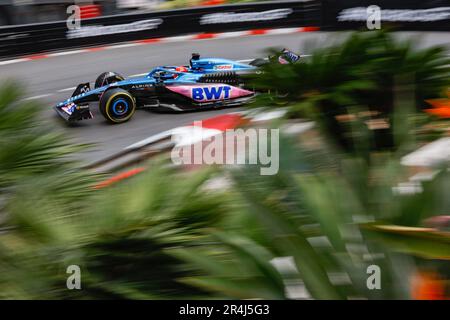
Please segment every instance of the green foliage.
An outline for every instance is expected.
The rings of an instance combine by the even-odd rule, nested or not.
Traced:
[[[400,41],[391,34],[384,31],[352,33],[343,43],[313,50],[311,57],[305,58],[300,63],[281,65],[275,61],[264,66],[262,74],[250,77],[254,86],[258,89],[269,93],[260,96],[255,105],[289,106],[289,117],[300,117],[313,119],[323,126],[323,132],[332,140],[349,151],[354,151],[355,147],[349,139],[352,121],[338,121],[339,116],[352,114],[364,122],[373,118],[386,119],[388,124],[393,121],[394,106],[401,107],[394,102],[400,89],[411,101],[411,106],[419,110],[425,106],[425,99],[441,97],[450,85],[450,60],[443,47],[435,47],[424,49],[416,49],[411,41]],[[390,130],[377,130],[371,141],[367,141],[371,149],[391,148],[398,145],[393,141]],[[361,116],[365,113],[374,116]]]
[[[406,227],[402,226],[385,226],[381,225],[367,224],[364,228],[375,233],[378,238],[383,241],[385,245],[390,246],[401,252],[414,255],[428,259],[433,259],[450,260],[450,238],[448,234],[427,229]]]
[[[76,214],[64,216],[61,211],[65,209],[65,204],[57,207],[55,203],[47,204],[48,199],[39,199],[30,194],[22,202],[11,204],[9,212],[14,229],[2,235],[3,247],[0,251],[5,261],[0,267],[1,272],[0,283],[11,289],[2,293],[7,298],[20,298],[25,291],[28,298],[82,298],[131,299],[192,298],[198,296],[203,291],[175,280],[187,275],[189,271],[181,260],[168,253],[171,249],[205,237],[199,230],[218,224],[222,219],[220,200],[214,196],[202,196],[199,188],[211,172],[201,172],[179,181],[167,178],[175,175],[170,169],[156,169],[134,180],[132,184],[124,184],[114,188],[98,191],[88,199],[92,205],[77,210]],[[66,288],[66,267],[72,264],[79,265],[83,271],[82,275],[83,291],[71,291]],[[36,274],[38,286],[25,275],[30,268],[41,271]],[[25,264],[16,269],[7,261],[20,261]]]
[[[422,183],[423,192],[405,195],[394,192],[392,188],[409,177],[400,163],[401,155],[417,146],[417,123],[427,122],[415,113],[422,99],[436,96],[448,80],[445,76],[447,69],[440,49],[414,51],[409,44],[399,44],[385,33],[355,34],[341,46],[318,50],[308,62],[292,65],[268,65],[261,77],[254,80],[257,86],[277,95],[264,94],[258,103],[270,102],[272,106],[289,106],[291,117],[309,117],[316,120],[316,137],[311,141],[306,137],[280,137],[280,172],[273,176],[263,176],[252,166],[181,172],[163,162],[152,162],[148,171],[118,185],[98,190],[91,189],[98,178],[79,167],[73,154],[86,146],[68,144],[61,135],[39,124],[37,104],[21,101],[17,85],[10,84],[0,90],[0,203],[0,298],[43,299],[167,299],[193,298],[287,299],[292,281],[303,284],[314,299],[382,298],[389,299],[409,298],[408,283],[417,258],[448,259],[449,234],[417,228],[427,217],[450,212],[448,170],[442,170],[430,181]],[[378,111],[390,120],[389,138],[396,147],[383,152],[372,152],[374,135],[364,122],[372,116],[360,115],[367,111]],[[340,113],[358,116],[348,123],[340,139],[352,147],[352,152],[343,152],[325,138],[340,133],[341,125],[334,117]],[[382,273],[382,290],[368,290],[366,269],[373,264],[380,266]],[[68,290],[66,268],[72,264],[80,266],[82,290]],[[215,178],[227,178],[231,184],[225,189],[213,189],[206,183]],[[292,257],[294,270],[286,271],[273,263],[280,257]],[[419,89],[411,96],[413,84]]]
[[[411,256],[439,259],[447,258],[449,236],[419,229],[405,235],[402,228],[418,226],[427,217],[450,211],[445,187],[449,180],[445,168],[433,181],[422,183],[423,192],[407,195],[395,193],[393,188],[409,176],[400,163],[400,156],[416,147],[418,129],[412,119],[417,119],[416,110],[420,110],[424,99],[439,96],[449,84],[449,61],[441,47],[415,51],[410,43],[398,43],[387,33],[354,34],[341,45],[315,51],[310,59],[302,63],[285,65],[273,63],[264,66],[262,75],[253,76],[253,83],[258,89],[268,92],[257,99],[255,106],[289,107],[289,118],[303,117],[315,120],[321,134],[351,153],[344,154],[326,142],[322,146],[324,157],[320,157],[303,143],[298,147],[294,141],[281,140],[280,171],[276,176],[261,177],[257,171],[246,168],[232,172],[237,202],[243,204],[243,214],[256,217],[254,223],[260,225],[260,235],[248,235],[265,247],[273,257],[292,257],[299,274],[295,276],[302,281],[310,294],[316,299],[346,299],[351,297],[396,299],[409,297],[408,284],[415,264]],[[255,296],[259,286],[252,288],[250,280],[240,291],[223,289],[217,282],[231,282],[243,273],[237,273],[226,276],[213,272],[226,264],[242,262],[238,253],[231,249],[218,260],[206,247],[204,252],[196,251],[197,266],[208,271],[210,275],[189,281],[229,296],[247,298],[266,297],[267,293]],[[382,272],[382,291],[371,291],[366,287],[367,267],[372,264],[380,265]],[[386,118],[390,130],[371,130],[366,123],[373,118]],[[341,115],[354,115],[344,125],[336,118]],[[263,259],[264,255],[252,250],[253,261]],[[234,238],[235,234],[225,235],[221,242],[225,244]],[[341,275],[345,280],[340,284],[330,275]],[[384,149],[390,147],[387,152],[374,153],[373,149]],[[192,256],[186,248],[185,257]],[[281,272],[284,281],[287,276]]]
[[[76,164],[73,155],[87,147],[87,145],[71,144],[63,134],[54,131],[41,123],[38,114],[41,107],[34,102],[28,101],[21,101],[22,95],[22,90],[20,85],[14,82],[4,83],[0,90],[0,143],[0,197],[9,197],[20,192],[22,188],[33,189],[37,192],[53,192],[56,198],[76,198],[82,193],[87,193],[88,182],[92,183],[92,179],[88,179],[86,174],[74,169]]]
[[[198,268],[202,268],[206,275],[199,277],[188,277],[180,279],[181,282],[191,284],[217,294],[222,298],[238,298],[242,299],[256,297],[267,299],[286,299],[284,285],[281,276],[269,262],[273,255],[266,249],[248,238],[243,238],[239,234],[231,233],[224,233],[213,229],[213,239],[221,243],[218,245],[211,244],[207,246],[203,244],[202,248],[206,249],[207,254],[205,257],[205,251],[198,249],[191,249],[187,250],[179,249],[174,252],[175,255],[190,263],[193,269]]]
[[[285,281],[293,277],[301,280],[313,298],[320,299],[346,299],[351,297],[383,299],[404,299],[409,297],[408,284],[415,265],[411,256],[439,259],[448,258],[448,234],[440,234],[420,229],[407,234],[400,232],[408,226],[416,226],[427,217],[449,211],[450,207],[445,204],[446,192],[437,190],[443,181],[448,181],[448,172],[424,185],[424,192],[409,195],[395,194],[392,189],[405,174],[399,166],[392,167],[395,160],[379,161],[377,165],[369,165],[357,158],[336,159],[343,164],[335,170],[314,169],[318,163],[308,163],[308,148],[300,147],[295,152],[310,171],[298,170],[294,161],[290,163],[285,162],[276,176],[260,176],[258,171],[245,168],[232,172],[235,196],[238,202],[243,201],[242,214],[249,214],[258,218],[253,222],[261,226],[258,240],[265,248],[264,252],[254,248],[241,235],[223,233],[213,251],[208,244],[194,249],[183,249],[183,255],[208,275],[189,279],[189,283],[235,298],[266,298],[271,297],[261,286],[269,287],[270,281],[276,281],[280,277]],[[270,260],[276,257],[292,257],[299,274],[292,275],[269,273],[256,284],[251,281],[256,275],[245,271],[249,257],[254,261]],[[380,266],[382,271],[382,291],[370,290],[366,287],[367,267],[373,264]],[[249,256],[244,259],[236,248],[228,248],[227,243],[238,238],[242,250],[246,249]],[[272,298],[277,297],[279,289],[272,288]],[[342,282],[333,279],[333,275],[346,279]],[[245,283],[245,286],[231,285],[235,282]],[[241,267],[233,272],[234,265]],[[265,241],[260,241],[261,237],[266,237]]]

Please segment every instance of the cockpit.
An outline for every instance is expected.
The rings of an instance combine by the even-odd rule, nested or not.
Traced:
[[[195,61],[200,60],[200,54],[196,53],[193,53],[189,62],[189,66],[168,66],[158,67],[152,70],[147,76],[153,78],[158,81],[164,81],[172,79],[176,79],[182,75],[193,71],[198,70],[195,66]]]

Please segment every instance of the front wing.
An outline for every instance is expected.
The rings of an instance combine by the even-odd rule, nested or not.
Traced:
[[[69,122],[81,120],[85,119],[89,119],[93,118],[92,112],[90,110],[89,105],[77,105],[73,103],[66,105],[59,107],[60,106],[55,106],[54,108],[58,115],[62,117],[65,120]]]

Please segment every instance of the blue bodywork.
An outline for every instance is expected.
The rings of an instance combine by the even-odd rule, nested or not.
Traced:
[[[59,103],[54,107],[57,113],[65,119],[69,121],[74,120],[78,120],[92,117],[92,113],[89,110],[89,102],[97,101],[101,98],[102,94],[110,88],[117,87],[127,90],[143,87],[161,85],[168,86],[201,83],[201,78],[206,74],[222,72],[231,72],[235,74],[251,72],[257,69],[254,66],[222,58],[201,58],[190,61],[190,66],[182,66],[183,71],[177,71],[178,66],[167,66],[157,67],[144,76],[140,77],[131,78],[102,86],[91,90],[89,83],[79,85],[71,97]]]
[[[254,70],[256,67],[247,64],[241,63],[235,61],[219,58],[205,58],[192,61],[192,68],[196,73],[195,69],[202,73],[207,73],[218,72],[228,70],[233,71],[237,71]]]
[[[252,71],[256,69],[256,67],[230,60],[219,58],[203,58],[192,61],[192,66],[186,66],[189,72],[180,72],[176,71],[177,66],[168,66],[158,67],[154,69],[145,76],[127,79],[111,84],[110,84],[75,95],[68,99],[57,104],[56,107],[60,107],[65,106],[71,103],[76,103],[79,99],[84,99],[89,96],[97,96],[106,90],[111,87],[125,87],[131,85],[138,85],[155,84],[162,81],[164,85],[191,84],[198,83],[199,79],[205,74],[227,71],[239,72]]]

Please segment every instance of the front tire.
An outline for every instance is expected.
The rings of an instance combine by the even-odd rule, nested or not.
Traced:
[[[103,86],[109,84],[121,81],[125,79],[124,77],[119,74],[115,72],[104,72],[98,76],[95,82],[94,88],[98,88]]]
[[[100,100],[99,107],[100,111],[107,121],[114,123],[122,123],[128,121],[133,115],[136,109],[136,103],[134,97],[127,91],[123,89],[119,88],[115,88],[105,92],[102,96]]]

